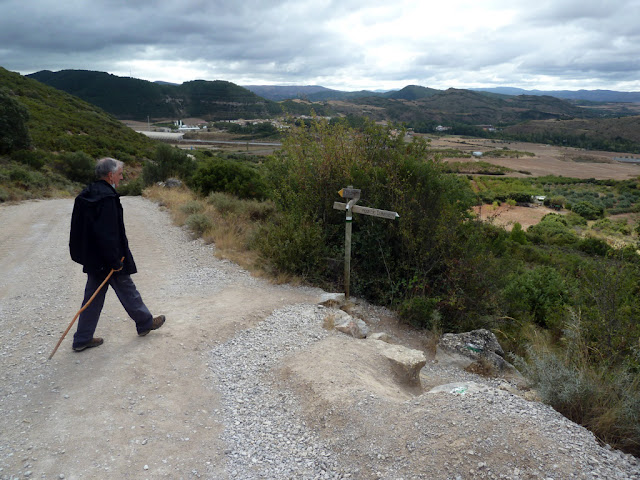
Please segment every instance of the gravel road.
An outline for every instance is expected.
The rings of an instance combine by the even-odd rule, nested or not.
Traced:
[[[167,315],[166,325],[141,338],[113,294],[109,292],[97,334],[106,340],[103,346],[79,353],[71,352],[71,331],[52,360],[46,359],[80,306],[85,277],[68,256],[68,230],[73,200],[47,200],[0,206],[0,479],[42,478],[47,479],[320,479],[324,478],[385,479],[471,479],[475,478],[542,479],[586,478],[640,479],[639,460],[598,444],[592,434],[543,405],[527,401],[508,382],[484,378],[429,361],[421,374],[426,393],[418,395],[398,384],[370,341],[356,340],[322,327],[332,309],[318,305],[322,290],[272,285],[213,255],[215,248],[192,240],[184,230],[171,225],[168,214],[151,201],[137,197],[122,198],[129,241],[140,272],[133,278],[152,313]],[[420,337],[395,327],[390,312],[362,304],[357,307],[373,330],[392,330],[398,342],[420,348]],[[463,389],[444,387],[441,393],[428,393],[429,387],[463,381]]]

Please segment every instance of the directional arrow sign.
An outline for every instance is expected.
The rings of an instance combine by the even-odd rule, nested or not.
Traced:
[[[399,218],[399,214],[397,212],[377,209],[373,208],[365,207],[358,205],[353,205],[351,208],[353,212],[372,216],[394,220],[394,219]],[[337,210],[347,210],[347,204],[339,202],[334,202],[333,208]]]
[[[361,191],[360,189],[348,188],[349,187],[345,188],[342,188],[338,193],[342,198],[346,198],[350,199],[353,198],[360,197]]]

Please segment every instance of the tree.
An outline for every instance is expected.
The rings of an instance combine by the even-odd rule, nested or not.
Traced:
[[[6,154],[16,150],[25,149],[29,147],[31,143],[31,139],[27,125],[29,117],[29,113],[26,107],[22,104],[6,89],[0,89],[0,154]]]

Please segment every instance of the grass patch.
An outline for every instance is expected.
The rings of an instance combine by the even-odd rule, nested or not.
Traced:
[[[166,188],[154,185],[144,190],[144,196],[157,202],[168,209],[174,222],[178,225],[187,227],[196,238],[201,238],[207,243],[213,243],[216,248],[216,257],[232,261],[260,276],[264,274],[260,257],[255,247],[255,240],[262,225],[271,215],[275,214],[275,205],[269,201],[243,200],[226,193],[215,192],[203,199],[186,188]],[[276,281],[289,281],[288,277]]]

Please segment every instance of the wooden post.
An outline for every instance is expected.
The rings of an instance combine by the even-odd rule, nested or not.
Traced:
[[[350,291],[350,264],[351,252],[353,212],[393,220],[400,217],[397,212],[366,207],[362,207],[356,204],[360,198],[361,191],[350,186],[342,189],[337,193],[343,198],[351,199],[346,203],[334,202],[334,209],[346,211],[345,242],[345,263],[344,270],[345,292],[345,300],[349,299]]]
[[[357,202],[358,198],[354,198],[348,202],[346,210],[345,239],[345,264],[344,266],[345,300],[348,300],[350,293],[350,266],[351,250],[352,228],[353,215],[352,210],[353,205]]]

